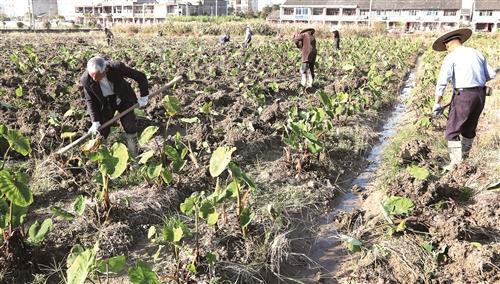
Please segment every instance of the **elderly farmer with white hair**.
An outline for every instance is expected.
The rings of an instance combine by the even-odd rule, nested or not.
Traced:
[[[132,106],[137,102],[141,108],[147,105],[149,95],[147,78],[144,73],[135,70],[118,61],[108,61],[101,57],[93,57],[88,61],[87,68],[81,78],[81,83],[85,97],[88,112],[92,121],[92,125],[88,131],[94,134],[100,133],[105,138],[110,134],[110,128],[99,129],[101,125],[111,119],[114,115],[116,111],[121,112]],[[137,156],[137,121],[134,112],[130,112],[124,116],[120,120],[125,133],[127,148],[132,156]],[[140,96],[137,96],[129,83],[124,78],[130,78],[134,80],[138,83],[140,91]]]
[[[463,28],[446,33],[438,38],[433,44],[432,48],[436,51],[449,51],[444,60],[439,75],[436,86],[435,97],[435,103],[433,107],[433,111],[436,115],[442,113],[443,108],[441,102],[444,91],[449,81],[452,80],[453,90],[453,97],[450,105],[450,109],[446,128],[445,137],[448,142],[448,148],[451,162],[444,170],[450,170],[464,159],[468,157],[475,137],[479,118],[484,107],[487,87],[484,84],[495,77],[495,72],[491,66],[489,66],[483,54],[476,50],[462,45],[471,36],[472,32],[469,28]]]

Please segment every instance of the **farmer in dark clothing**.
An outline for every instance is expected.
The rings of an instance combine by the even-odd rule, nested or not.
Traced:
[[[477,124],[485,103],[486,90],[485,83],[495,77],[496,73],[488,64],[484,56],[477,50],[461,45],[471,36],[472,32],[469,28],[462,28],[444,34],[435,41],[432,46],[435,51],[449,51],[443,62],[436,85],[435,98],[435,103],[433,107],[433,111],[436,115],[442,113],[442,109],[441,102],[444,91],[449,81],[452,80],[453,90],[453,96],[451,104],[446,128],[445,137],[448,141],[448,148],[451,162],[445,169],[450,170],[464,159],[468,157],[476,132]]]
[[[99,133],[105,138],[109,135],[110,131],[109,127],[99,130],[100,126],[112,118],[116,111],[121,112],[127,109],[137,102],[141,108],[147,105],[149,93],[148,88],[148,82],[145,74],[136,70],[130,68],[118,61],[107,61],[100,57],[93,57],[88,61],[87,68],[81,78],[81,82],[87,106],[87,110],[93,123],[88,132],[95,134]],[[132,156],[137,156],[137,122],[134,112],[130,112],[120,119],[122,126],[125,131],[125,135],[128,149]],[[124,78],[130,78],[134,80],[138,83],[140,91],[140,96],[137,96],[129,83]]]
[[[219,44],[223,46],[224,45],[230,41],[230,35],[224,35],[220,37],[219,40]]]
[[[107,28],[104,28],[104,31],[106,39],[108,46],[111,46],[112,41],[114,37],[113,33]]]
[[[338,30],[333,28],[332,27],[332,32],[334,44],[334,48],[337,50],[341,49],[340,48],[340,34]]]
[[[296,45],[301,51],[301,58],[302,64],[300,69],[301,77],[301,85],[305,87],[312,87],[313,81],[315,76],[314,71],[314,67],[317,53],[315,37],[313,35],[316,31],[312,28],[301,31],[300,34],[295,33],[293,39]]]

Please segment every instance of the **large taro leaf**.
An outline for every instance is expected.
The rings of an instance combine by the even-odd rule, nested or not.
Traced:
[[[24,136],[19,132],[15,130],[11,129],[9,129],[6,134],[3,134],[5,139],[7,139],[7,140],[9,144],[15,151],[24,156],[26,156],[31,152],[31,148],[30,144],[29,139]]]
[[[126,263],[126,259],[125,256],[121,255],[119,256],[111,257],[107,259],[103,260],[99,260],[97,266],[97,270],[102,273],[112,272],[113,273],[119,273],[124,267]]]
[[[29,236],[28,241],[33,244],[38,245],[43,241],[52,228],[52,220],[50,219],[45,219],[41,224],[37,221],[29,227]]]
[[[92,249],[88,249],[84,250],[81,246],[77,245],[72,248],[72,249],[68,257],[67,262],[68,269],[67,270],[67,284],[82,284],[86,282],[87,277],[90,272],[92,267],[94,264],[97,251],[97,245]]]
[[[115,179],[119,177],[125,170],[127,166],[127,162],[129,157],[127,149],[125,145],[121,143],[114,143],[110,150],[102,148],[96,153],[91,154],[91,160],[99,162],[100,166],[99,171],[104,174],[109,175],[110,179]]]
[[[234,147],[218,147],[212,154],[210,161],[209,170],[212,177],[216,177],[220,175],[226,168],[230,162],[231,161],[231,157],[232,153],[237,149]]]
[[[180,112],[180,105],[179,101],[176,97],[168,96],[168,95],[164,97],[163,101],[163,105],[166,111],[169,116],[174,116],[179,110]]]
[[[414,208],[414,204],[411,199],[404,197],[395,196],[391,196],[383,205],[384,210],[391,216],[396,215],[407,215],[411,213],[412,212]]]
[[[156,126],[149,126],[143,130],[138,141],[139,145],[143,146],[150,141],[150,140],[158,130],[160,128]]]
[[[421,180],[425,180],[427,179],[429,175],[429,171],[424,167],[421,167],[414,165],[407,167],[407,171],[415,178]]]
[[[30,205],[33,201],[33,196],[31,191],[26,183],[27,181],[27,177],[25,173],[20,173],[14,174],[6,170],[2,170],[0,173],[0,191],[13,203],[17,205],[22,207],[26,207]]]
[[[129,267],[128,273],[129,281],[133,284],[159,284],[160,282],[157,275],[156,274],[147,263],[140,261],[133,267]]]

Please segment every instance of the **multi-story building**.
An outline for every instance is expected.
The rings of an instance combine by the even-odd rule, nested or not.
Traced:
[[[202,0],[196,1],[174,0],[165,0],[161,1],[149,0],[100,0],[96,1],[79,1],[75,6],[75,12],[76,22],[82,24],[86,24],[93,21],[102,25],[110,25],[116,23],[126,23],[149,24],[164,22],[168,16],[181,15],[210,15],[214,16],[219,15],[225,15],[227,12],[227,2],[224,0]]]
[[[54,15],[57,15],[58,11],[57,4],[57,0],[0,0],[0,4],[3,8],[4,13],[9,17],[16,18],[29,18],[30,12],[36,17],[40,17],[45,16],[50,17]]]
[[[232,0],[232,7],[235,14],[245,13],[250,12],[257,12],[258,10],[258,0]]]
[[[461,25],[472,25],[473,29],[494,30],[500,25],[500,0],[428,0],[424,1],[386,0],[287,0],[280,8],[280,22],[304,22],[311,23],[318,22],[337,26],[350,24],[363,25],[370,25],[375,22],[383,23],[389,28],[397,26],[404,27],[408,30],[433,30],[437,29],[446,30],[456,28]]]
[[[474,8],[471,22],[473,26],[476,30],[489,31],[493,31],[500,30],[500,0],[476,0],[474,4]]]

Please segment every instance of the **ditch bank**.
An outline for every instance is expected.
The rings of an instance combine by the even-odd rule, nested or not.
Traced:
[[[367,164],[363,171],[354,178],[352,180],[346,190],[340,193],[330,204],[330,212],[321,218],[316,230],[316,235],[313,240],[306,258],[309,263],[306,269],[302,272],[305,278],[300,281],[308,283],[337,283],[335,279],[338,272],[338,266],[349,257],[345,242],[348,236],[339,233],[337,221],[347,212],[355,212],[359,210],[366,195],[365,188],[376,179],[376,173],[380,165],[384,148],[388,146],[389,140],[393,137],[400,122],[407,110],[405,104],[405,100],[409,98],[415,83],[416,73],[421,61],[417,58],[415,67],[409,72],[399,93],[398,101],[392,110],[386,115],[387,119],[378,135],[378,141],[372,148],[366,160]]]

